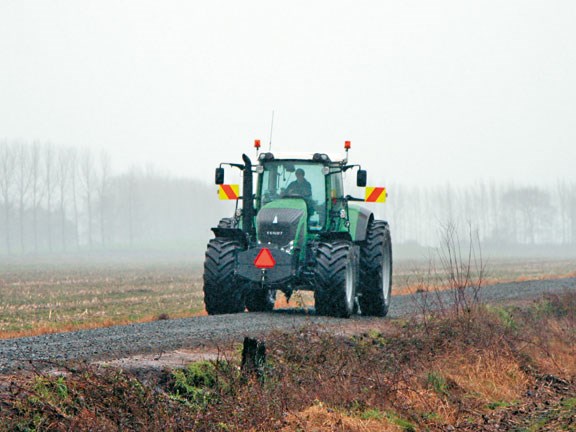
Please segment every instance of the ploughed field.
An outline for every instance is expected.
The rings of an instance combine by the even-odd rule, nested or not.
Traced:
[[[156,357],[178,350],[216,351],[247,336],[265,335],[274,330],[287,331],[309,325],[319,326],[337,334],[361,332],[385,324],[387,320],[357,316],[347,320],[316,316],[310,292],[294,296],[288,306],[280,295],[274,313],[248,313],[218,316],[204,316],[201,265],[182,261],[152,262],[127,262],[66,265],[37,264],[33,266],[15,263],[10,267],[4,267],[0,276],[1,308],[0,373],[32,365],[39,368],[46,363],[73,360],[113,360],[138,355],[152,355]],[[486,285],[479,292],[480,299],[486,303],[525,302],[547,293],[561,293],[576,290],[576,277],[570,274],[575,262],[565,261],[503,262],[499,261],[487,264]],[[441,282],[445,279],[437,272],[431,272],[428,263],[396,262],[393,295],[389,317],[408,317],[439,307],[450,307],[458,297]],[[469,292],[467,299],[472,299],[477,292]],[[25,337],[43,333],[53,333],[35,337]]]
[[[202,269],[199,263],[170,260],[147,261],[134,259],[116,261],[98,259],[93,262],[71,260],[67,262],[43,261],[34,263],[14,261],[0,263],[0,338],[6,338],[150,321],[160,318],[173,318],[203,314]]]

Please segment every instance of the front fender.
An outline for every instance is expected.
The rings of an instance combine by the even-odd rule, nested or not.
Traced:
[[[233,239],[240,242],[244,248],[247,246],[247,240],[246,235],[241,229],[235,228],[231,228],[215,227],[211,228],[216,238],[222,238]]]
[[[348,214],[349,219],[350,223],[350,234],[353,241],[358,242],[366,240],[368,226],[370,221],[374,219],[373,213],[369,210],[363,207],[355,205],[349,205]]]

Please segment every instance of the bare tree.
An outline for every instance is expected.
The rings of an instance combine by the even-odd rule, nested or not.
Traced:
[[[136,168],[132,167],[127,179],[127,201],[128,210],[127,214],[128,220],[127,219],[129,238],[129,243],[131,248],[134,243],[135,230],[136,196]]]
[[[556,185],[556,192],[558,199],[558,208],[560,231],[559,236],[560,234],[561,243],[566,245],[570,243],[570,233],[571,229],[570,222],[570,210],[572,197],[570,185],[563,181],[558,181]]]
[[[99,214],[100,236],[102,245],[106,245],[108,233],[107,232],[106,218],[108,210],[108,191],[110,182],[111,170],[111,160],[109,154],[103,151],[100,156],[97,191],[98,199]]]
[[[21,142],[16,143],[14,148],[15,152],[15,164],[16,182],[18,205],[19,231],[20,243],[20,249],[23,253],[25,250],[25,209],[27,195],[29,191],[31,179],[30,170],[30,158],[27,146]]]
[[[56,185],[60,222],[61,247],[63,251],[67,249],[67,219],[66,215],[67,215],[66,207],[68,191],[68,186],[70,178],[71,166],[70,149],[65,148],[61,148],[57,150],[56,162],[57,168],[54,176]]]
[[[547,240],[546,232],[552,229],[552,224],[549,219],[552,209],[549,193],[542,189],[534,187],[516,187],[505,192],[502,197],[504,205],[508,213],[513,215],[515,223],[511,228],[517,232],[516,241],[522,243],[536,244],[540,240]]]
[[[4,222],[6,251],[10,254],[11,252],[11,222],[12,192],[14,185],[15,157],[14,148],[4,139],[0,144],[0,195],[2,198],[2,202],[4,209]]]
[[[94,189],[96,185],[96,176],[92,154],[89,149],[84,149],[81,156],[80,165],[80,177],[83,187],[83,196],[85,205],[87,220],[87,240],[91,250],[93,247],[93,199]]]
[[[570,215],[570,230],[572,235],[570,240],[572,245],[576,245],[576,184],[572,183],[570,186],[570,201],[569,205],[570,211],[569,209]]]
[[[54,190],[56,185],[55,178],[55,150],[53,144],[48,143],[43,147],[44,167],[44,186],[46,201],[46,224],[47,230],[46,230],[48,250],[52,253],[53,247],[52,222],[52,208],[54,197]]]
[[[34,246],[34,251],[38,253],[38,214],[43,192],[41,165],[41,148],[39,143],[35,141],[30,148],[30,165],[31,187],[31,196],[32,216],[33,218],[32,223]]]
[[[74,222],[74,235],[76,247],[80,249],[79,217],[78,194],[79,161],[79,156],[76,148],[71,148],[69,152],[69,176],[71,189],[72,199],[72,206]]]

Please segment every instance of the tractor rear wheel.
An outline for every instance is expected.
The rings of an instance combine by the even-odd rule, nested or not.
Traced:
[[[363,315],[383,317],[387,315],[390,306],[392,279],[392,253],[390,231],[387,222],[379,220],[374,220],[369,224],[366,243],[361,249],[360,258],[359,305]]]
[[[347,318],[354,312],[358,269],[358,259],[353,245],[347,241],[336,241],[332,243],[320,243],[317,248],[316,265],[316,274],[315,307],[317,314]]]
[[[243,297],[242,286],[238,284],[234,277],[234,270],[237,252],[241,250],[239,242],[227,239],[216,238],[209,241],[205,256],[204,269],[204,301],[208,315],[234,313],[242,312],[245,308]]]
[[[251,312],[265,312],[272,311],[274,308],[276,296],[276,290],[270,289],[257,289],[249,287],[246,292],[245,298],[246,308]]]

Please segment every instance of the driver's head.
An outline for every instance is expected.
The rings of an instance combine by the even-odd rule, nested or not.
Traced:
[[[299,180],[303,179],[305,175],[305,171],[303,169],[299,168],[295,171],[296,178]]]

